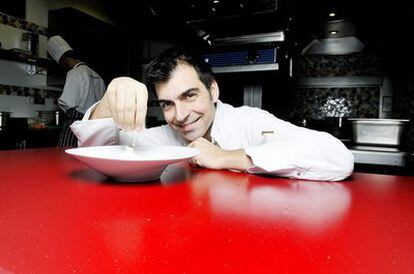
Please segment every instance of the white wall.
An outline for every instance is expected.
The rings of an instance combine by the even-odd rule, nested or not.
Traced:
[[[112,18],[106,13],[102,4],[100,0],[49,0],[49,9],[51,10],[69,7],[75,8],[100,20],[110,24],[116,25]],[[115,1],[117,0],[112,0]]]
[[[38,25],[44,26],[48,26],[48,16],[49,8],[51,0],[26,0],[26,21],[32,22]]]
[[[0,60],[0,84],[25,87],[45,88],[47,84],[47,74],[44,68],[37,67],[38,70],[42,70],[39,74],[31,75],[27,74],[28,64],[5,60]],[[7,111],[11,111],[13,117],[33,117],[37,115],[36,110],[54,110],[58,107],[53,104],[53,99],[47,99],[45,105],[34,105],[32,97],[5,95],[0,95],[0,110]],[[47,27],[48,17],[48,0],[28,0],[26,4],[26,20],[42,26]],[[22,42],[22,34],[28,31],[0,24],[0,40],[3,49],[24,49],[24,45]],[[45,58],[47,55],[46,49],[47,37],[43,35],[39,35],[39,56]]]
[[[33,104],[33,97],[16,96],[10,95],[0,95],[0,109],[3,111],[11,112],[11,117],[37,117],[38,115],[37,111],[50,110],[56,110],[57,108],[52,99],[47,98],[44,105],[37,104]]]
[[[28,64],[17,62],[12,61],[0,60],[0,84],[5,85],[19,86],[26,87],[31,87],[44,88],[46,85],[46,75],[43,75],[44,71],[34,75],[30,75],[26,73],[28,66]],[[40,67],[37,69],[41,69]]]

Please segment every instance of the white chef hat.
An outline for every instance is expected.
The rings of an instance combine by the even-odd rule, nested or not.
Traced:
[[[57,35],[56,36],[50,37],[48,41],[47,50],[53,59],[58,63],[60,59],[64,53],[70,50],[73,50],[69,44],[61,37],[61,36]]]

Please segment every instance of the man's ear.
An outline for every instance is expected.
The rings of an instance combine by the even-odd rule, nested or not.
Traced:
[[[69,64],[69,58],[63,55],[60,59],[59,62],[60,65],[65,71],[69,71],[71,68]]]
[[[213,101],[213,103],[216,103],[218,101],[219,95],[219,88],[217,83],[214,79],[210,87],[210,91],[211,97]]]

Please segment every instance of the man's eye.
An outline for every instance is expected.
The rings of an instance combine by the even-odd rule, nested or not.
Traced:
[[[194,98],[196,94],[194,93],[188,93],[187,96],[187,98],[192,99],[190,98]]]
[[[159,103],[159,104],[162,109],[166,109],[171,106],[171,103],[169,102],[163,102]]]

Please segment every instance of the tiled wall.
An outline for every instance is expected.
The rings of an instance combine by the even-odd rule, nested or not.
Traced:
[[[37,24],[23,20],[24,19],[17,18],[0,12],[0,24],[6,25],[12,27],[28,31],[38,34],[43,35],[47,35],[47,27],[37,25]]]
[[[0,61],[0,111],[11,111],[13,117],[35,117],[38,110],[55,110],[58,108],[56,103],[61,91],[57,89],[47,87],[47,71],[43,68],[37,67],[38,73],[30,76],[27,72],[27,63],[2,60]],[[3,49],[9,50],[14,48],[23,49],[24,45],[21,40],[22,34],[26,32],[31,32],[39,34],[39,57],[46,58],[47,27],[41,26],[32,22],[29,22],[0,12],[0,41]],[[44,13],[46,13],[47,6],[39,6],[45,8]],[[30,16],[32,11],[27,12]]]
[[[344,117],[378,118],[380,94],[380,86],[352,87],[337,87],[333,86],[329,87],[298,86],[292,90],[294,94],[290,116],[293,121],[302,118],[324,119],[324,114],[320,108],[330,99],[334,99],[343,98],[352,106],[350,112]],[[380,58],[364,53],[357,54],[330,56],[315,55],[313,56],[301,56],[296,59],[294,65],[294,74],[296,79],[311,77],[315,77],[329,80],[330,77],[339,77],[372,76],[381,77],[382,73],[381,68],[382,66]]]
[[[296,89],[295,96],[294,95],[295,106],[290,114],[294,121],[303,118],[321,119],[325,118],[321,108],[330,98],[345,98],[349,102],[351,106],[349,115],[346,117],[374,118],[378,118],[379,106],[379,88],[371,87],[339,88],[307,88],[301,87]]]
[[[381,68],[382,64],[380,58],[374,55],[363,53],[355,53],[357,54],[341,55],[334,55],[330,56],[326,55],[302,56],[296,59],[294,67],[296,77],[318,77],[341,76],[381,76],[382,73]]]
[[[15,96],[34,97],[38,97],[44,99],[48,98],[52,99],[57,100],[60,94],[59,90],[42,89],[30,87],[13,86],[9,85],[1,85],[0,83],[0,95],[11,95]]]

